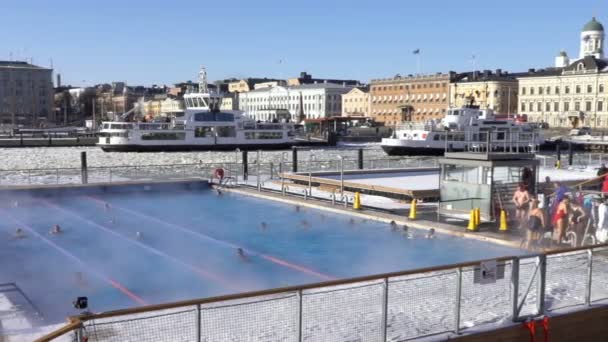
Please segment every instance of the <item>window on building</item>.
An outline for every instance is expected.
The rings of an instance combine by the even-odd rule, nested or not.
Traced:
[[[575,93],[578,94],[581,92],[581,88],[580,85],[577,85],[575,88]]]
[[[587,93],[591,93],[593,92],[593,88],[592,85],[587,85]]]
[[[557,85],[555,88],[555,94],[559,94],[560,93],[560,89]]]
[[[548,96],[551,92],[551,88],[550,87],[546,87],[546,93]]]
[[[565,94],[569,94],[570,92],[570,87],[569,86],[565,86],[565,92],[564,90]]]
[[[600,84],[598,88],[598,92],[600,93],[604,93],[604,85],[602,84]]]
[[[542,104],[543,103],[539,102],[537,104],[537,111],[540,112],[542,111]]]
[[[554,112],[559,112],[559,102],[554,102]]]
[[[569,104],[571,103],[567,102],[564,102],[564,107],[563,105],[564,111],[565,112],[569,111]]]
[[[551,104],[550,102],[546,102],[545,106],[545,110],[546,112],[550,112],[551,110]]]
[[[592,102],[590,101],[586,101],[585,106],[585,110],[587,111],[591,111],[592,109],[591,110],[592,106]]]
[[[541,95],[543,94],[543,89],[544,88],[540,87],[538,89],[538,94]]]
[[[530,89],[530,95],[534,95],[534,89],[532,86]]]
[[[526,93],[526,88],[524,87],[522,87],[521,92],[522,95],[525,95]]]
[[[580,102],[578,101],[577,100],[574,104],[574,110],[576,111],[580,111]]]
[[[526,107],[525,103],[521,103],[521,111],[524,112],[526,111]]]
[[[600,112],[603,111],[603,101],[598,101],[596,106],[596,110]]]

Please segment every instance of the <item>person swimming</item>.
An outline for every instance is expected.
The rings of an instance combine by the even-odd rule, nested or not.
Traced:
[[[239,247],[238,249],[237,247],[237,256],[243,261],[247,261],[248,259],[246,255],[245,254],[243,249]]]
[[[20,238],[24,238],[25,236],[23,231],[22,228],[17,228],[15,232],[15,238],[19,239]]]
[[[105,211],[109,211],[110,209],[110,204],[106,202],[104,205]]]
[[[267,223],[263,221],[260,223],[260,226],[262,230],[266,230],[267,227]]]
[[[216,192],[219,197],[220,195],[221,197],[222,193],[221,189],[217,188],[216,187]]]
[[[397,225],[395,221],[393,220],[391,220],[389,224],[391,228],[392,231],[393,229],[393,231],[397,229]]]
[[[295,206],[295,211],[298,212],[300,211],[300,206],[298,205]]]
[[[53,226],[50,232],[50,234],[57,235],[62,233],[63,232],[61,228],[61,227],[57,224]]]
[[[136,234],[136,236],[135,236],[137,240],[142,240],[143,238],[143,236],[141,232],[139,231],[137,231]]]
[[[434,228],[430,228],[426,236],[427,239],[434,239],[435,237],[435,230]]]

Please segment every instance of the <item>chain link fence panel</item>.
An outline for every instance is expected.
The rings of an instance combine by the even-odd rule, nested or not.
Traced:
[[[587,251],[581,251],[577,252],[567,253],[556,255],[550,255],[547,257],[545,295],[545,308],[549,311],[561,308],[582,304],[584,304],[587,279],[588,256]]]

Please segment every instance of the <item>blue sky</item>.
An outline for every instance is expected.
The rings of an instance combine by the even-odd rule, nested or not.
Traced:
[[[306,71],[318,77],[369,79],[418,72],[417,58],[411,51],[421,49],[421,71],[426,73],[452,70],[493,69],[520,71],[533,67],[549,66],[560,49],[565,49],[571,57],[577,55],[580,29],[594,15],[608,27],[608,5],[607,1],[521,0],[499,1],[483,0],[427,0],[423,1],[397,0],[356,1],[328,0],[275,1],[271,0],[244,1],[166,0],[76,1],[72,0],[0,1],[0,59],[32,57],[35,64],[48,66],[52,57],[56,71],[62,74],[65,83],[84,84],[124,80],[131,84],[168,84],[194,78],[200,66],[206,64],[210,79],[234,77],[261,76],[285,78]]]

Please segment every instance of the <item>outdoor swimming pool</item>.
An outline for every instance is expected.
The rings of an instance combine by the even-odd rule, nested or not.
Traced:
[[[0,283],[12,282],[17,284],[42,313],[45,323],[62,322],[67,315],[79,313],[71,306],[76,296],[88,296],[90,311],[100,311],[149,304],[322,281],[523,253],[519,250],[438,234],[435,239],[425,239],[423,231],[413,231],[413,238],[391,230],[388,224],[229,193],[218,195],[201,182],[166,186],[152,185],[98,187],[5,193],[0,198],[3,204],[0,210]],[[64,232],[55,236],[49,232],[54,224],[59,224]],[[24,238],[15,238],[15,228],[23,228]],[[245,256],[239,256],[237,248],[242,248]]]

